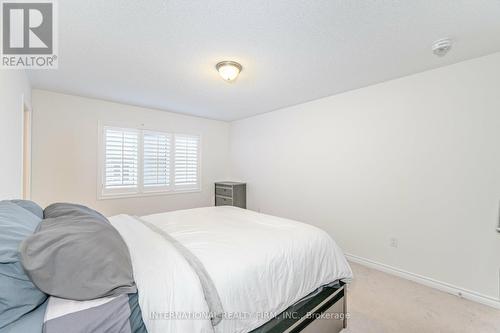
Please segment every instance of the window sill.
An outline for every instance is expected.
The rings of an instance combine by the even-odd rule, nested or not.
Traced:
[[[161,196],[181,194],[199,193],[203,191],[200,189],[185,189],[187,190],[164,191],[137,193],[112,194],[105,194],[99,193],[96,200],[109,200],[116,199],[137,198],[146,197]]]

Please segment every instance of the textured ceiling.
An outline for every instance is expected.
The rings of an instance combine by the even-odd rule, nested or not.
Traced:
[[[29,73],[34,88],[52,90],[222,120],[234,120],[437,67],[495,52],[500,51],[500,0],[316,0],[312,1],[296,0],[210,0],[196,1],[176,0],[115,0],[97,1],[59,0],[59,70],[39,70]],[[220,60],[236,60],[245,67],[236,83],[228,84],[219,77],[213,66]],[[446,57],[440,58],[433,55],[430,50],[433,40],[449,36],[456,41],[452,50]]]

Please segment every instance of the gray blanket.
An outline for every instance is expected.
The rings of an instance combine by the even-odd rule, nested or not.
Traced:
[[[68,305],[68,311],[59,311],[56,316],[46,318],[43,324],[43,333],[65,333],[69,332],[76,333],[101,332],[130,333],[148,333],[143,322],[137,294],[131,294],[127,295],[123,294],[97,306],[93,306],[87,305],[89,301],[78,302],[78,305]],[[49,304],[49,309],[54,306],[57,306],[59,310],[64,309],[65,302],[69,303],[72,301],[51,298],[48,302],[60,302],[57,305]]]

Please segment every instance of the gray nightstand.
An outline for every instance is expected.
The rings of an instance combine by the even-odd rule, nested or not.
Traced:
[[[215,206],[222,206],[227,205],[234,206],[246,209],[246,183],[236,182],[215,182]]]

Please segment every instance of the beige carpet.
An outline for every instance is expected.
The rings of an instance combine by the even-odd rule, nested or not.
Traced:
[[[348,323],[348,329],[341,333],[424,333],[428,332],[437,333],[500,333],[500,310],[479,304],[403,279],[353,263],[350,263],[356,277],[348,290],[348,311],[352,317]]]

